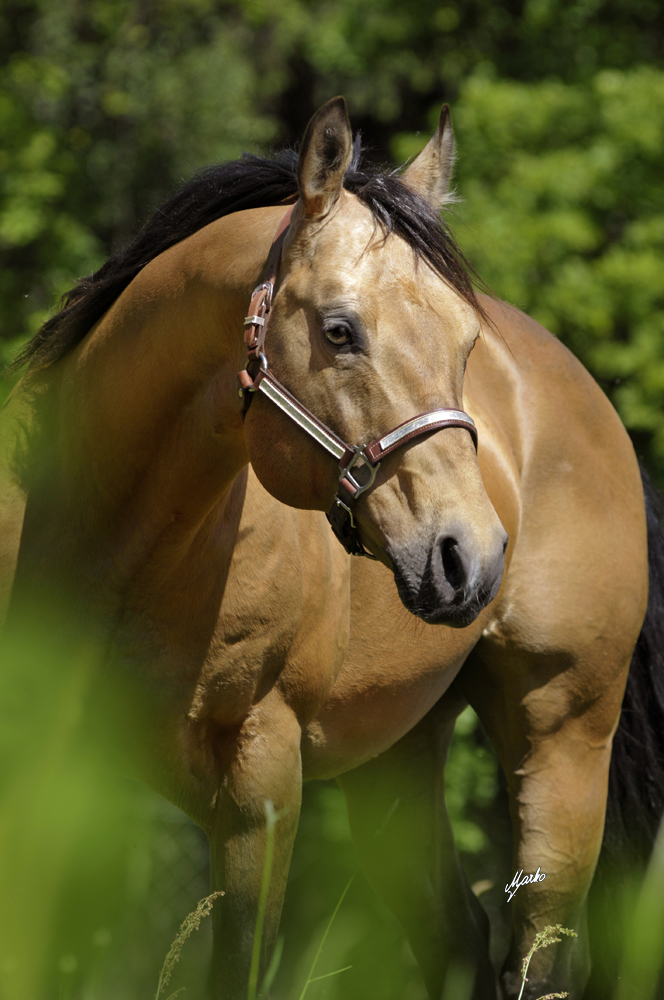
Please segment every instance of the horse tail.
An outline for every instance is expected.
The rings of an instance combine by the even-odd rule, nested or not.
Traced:
[[[641,881],[651,854],[664,810],[664,538],[661,527],[663,500],[641,467],[647,522],[649,589],[646,616],[632,656],[619,722],[613,742],[604,836],[596,873],[590,892],[588,917],[593,972],[583,1000],[604,1000],[613,993],[629,919],[630,899]]]
[[[664,809],[664,537],[661,530],[662,500],[645,471],[641,469],[646,509],[649,571],[649,593],[646,615],[632,658],[618,727],[614,737],[610,770],[606,820],[602,852],[608,863],[641,867],[648,862]]]

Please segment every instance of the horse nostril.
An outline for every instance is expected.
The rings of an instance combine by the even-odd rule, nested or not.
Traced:
[[[444,539],[441,546],[443,570],[446,580],[455,592],[460,591],[464,586],[466,582],[466,574],[462,559],[459,550],[458,544],[456,539],[449,537]]]

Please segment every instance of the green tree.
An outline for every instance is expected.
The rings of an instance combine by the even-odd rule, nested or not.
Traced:
[[[153,17],[148,6],[116,0],[19,2],[2,8],[0,78],[0,333],[9,346],[5,360],[17,340],[35,332],[58,298],[80,274],[102,263],[109,246],[123,241],[180,180],[208,162],[233,157],[270,140],[276,128],[272,119],[260,110],[256,80],[247,54],[254,37],[239,12],[221,13],[213,3],[179,0],[158,6]]]

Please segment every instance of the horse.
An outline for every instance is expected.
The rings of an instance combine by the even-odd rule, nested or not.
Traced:
[[[5,661],[37,625],[48,635],[53,660],[73,664],[83,648],[95,658],[92,703],[104,705],[108,687],[127,693],[118,723],[127,749],[160,745],[165,753],[153,781],[209,831],[216,882],[225,890],[214,917],[229,960],[217,965],[214,992],[229,998],[245,993],[251,949],[251,921],[260,889],[266,797],[289,816],[281,823],[265,931],[265,955],[274,937],[285,864],[299,813],[301,733],[324,703],[343,662],[347,638],[349,557],[340,546],[320,543],[321,525],[302,543],[284,515],[277,539],[263,540],[260,567],[280,566],[278,587],[245,594],[217,632],[219,608],[233,564],[242,473],[248,462],[275,498],[304,510],[325,510],[348,551],[367,551],[398,572],[403,598],[415,614],[461,626],[496,594],[502,574],[507,536],[484,490],[477,461],[474,423],[460,408],[465,361],[479,332],[480,311],[462,255],[428,201],[397,177],[358,171],[346,106],[341,97],[323,106],[307,127],[299,157],[265,162],[251,158],[203,173],[158,211],[132,245],[78,285],[20,356],[28,369],[4,407],[2,445],[2,585]],[[20,966],[26,996],[38,990],[40,969],[34,960]],[[457,482],[443,507],[436,501],[441,467]],[[35,715],[46,694],[35,684],[30,709]],[[128,719],[153,722],[133,729]]]
[[[297,170],[250,161],[264,185],[248,198],[269,198],[280,207],[247,207],[202,226],[220,207],[191,188],[157,219],[160,224],[199,206],[165,250],[151,231],[121,269],[80,292],[32,348],[32,365],[7,410],[29,408],[37,425],[13,488],[28,496],[21,528],[17,492],[3,503],[12,593],[7,625],[56,582],[96,625],[106,656],[98,688],[120,681],[133,714],[126,749],[134,768],[205,827],[211,842],[213,887],[226,893],[214,906],[213,996],[246,997],[265,842],[264,799],[280,811],[262,945],[263,971],[274,945],[304,779],[336,776],[346,796],[357,850],[367,875],[406,929],[432,998],[440,999],[452,963],[470,970],[473,1000],[497,996],[483,912],[464,880],[454,849],[443,797],[444,763],[457,713],[470,701],[491,736],[508,779],[517,869],[546,871],[546,880],[521,887],[513,905],[514,939],[500,978],[503,997],[518,996],[521,963],[538,928],[560,921],[580,934],[534,956],[525,995],[531,1000],[551,986],[580,996],[589,972],[583,908],[602,840],[612,743],[635,643],[658,626],[646,612],[648,559],[643,491],[631,443],[607,399],[569,351],[530,319],[492,299],[474,300],[457,271],[433,269],[418,235],[436,244],[437,212],[446,201],[453,158],[452,131],[445,108],[436,135],[400,180],[380,178],[399,196],[377,205],[350,155],[350,136],[337,102],[311,121]],[[278,375],[309,411],[348,440],[366,440],[421,408],[462,403],[478,428],[478,451],[463,423],[412,441],[385,460],[351,512],[356,527],[350,545],[379,558],[354,560],[349,595],[349,561],[321,514],[338,494],[338,475],[268,395],[255,391],[244,421],[230,401],[241,353],[242,306],[259,277],[285,203],[299,192],[283,254],[266,345]],[[419,231],[394,223],[400,198],[417,208]],[[308,182],[324,176],[329,195],[308,200]],[[56,464],[47,431],[58,427]],[[62,603],[57,602],[51,627],[61,629]],[[662,552],[651,522],[651,557]],[[344,133],[344,156],[331,145]]]

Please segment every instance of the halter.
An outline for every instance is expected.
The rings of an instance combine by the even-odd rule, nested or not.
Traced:
[[[363,445],[350,445],[321,421],[281,384],[270,370],[264,348],[270,311],[272,307],[283,244],[294,206],[290,206],[277,228],[266,264],[266,280],[257,286],[252,295],[248,314],[245,320],[245,341],[248,351],[247,367],[239,373],[243,415],[247,412],[255,391],[260,391],[305,432],[339,462],[339,482],[332,506],[327,516],[335,535],[349,554],[375,558],[363,546],[353,514],[354,506],[361,494],[372,486],[383,458],[402,446],[422,435],[450,427],[463,427],[469,431],[477,450],[477,430],[471,417],[462,410],[443,408],[421,414],[399,425],[386,434]]]

